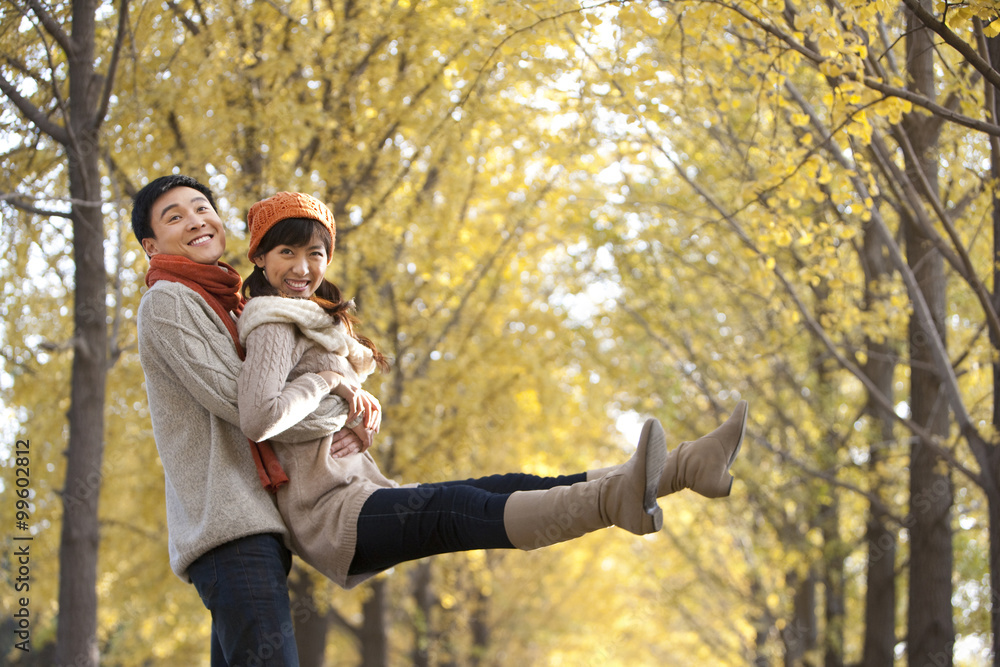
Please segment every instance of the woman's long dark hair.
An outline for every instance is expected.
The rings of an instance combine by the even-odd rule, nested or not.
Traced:
[[[309,299],[317,304],[330,315],[334,324],[343,323],[348,332],[360,343],[371,350],[376,364],[382,372],[390,370],[388,361],[371,340],[355,332],[355,328],[359,322],[353,314],[355,305],[353,300],[344,301],[339,287],[324,278],[316,291]],[[288,218],[277,223],[262,237],[257,249],[257,256],[263,255],[279,245],[298,247],[308,245],[316,233],[322,238],[328,257],[332,254],[332,238],[329,232],[319,221],[306,218]],[[247,299],[258,296],[284,296],[270,284],[262,268],[255,265],[251,274],[244,282],[242,290],[243,296]]]

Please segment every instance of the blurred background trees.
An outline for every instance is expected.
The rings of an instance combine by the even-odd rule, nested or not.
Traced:
[[[338,248],[328,276],[357,298],[366,332],[395,357],[393,371],[371,387],[387,412],[375,458],[399,481],[435,481],[512,470],[557,474],[627,459],[642,418],[657,415],[675,443],[713,427],[741,397],[751,401],[750,434],[730,500],[709,501],[684,492],[664,500],[665,530],[644,540],[609,531],[537,553],[473,552],[406,564],[352,592],[340,591],[302,567],[292,574],[303,665],[588,664],[997,665],[1000,499],[995,382],[1000,323],[996,310],[999,44],[994,4],[690,2],[123,2],[7,2],[0,9],[0,121],[3,302],[3,536],[12,545],[13,442],[30,437],[32,448],[32,653],[18,652],[5,632],[0,651],[19,664],[167,665],[208,654],[208,617],[194,591],[168,572],[162,486],[135,348],[134,316],[147,263],[127,224],[131,193],[161,173],[186,172],[213,185],[230,234],[226,260],[246,274],[244,213],[251,203],[278,190],[305,190],[328,202],[338,221]],[[3,595],[3,619],[11,619],[13,595]]]

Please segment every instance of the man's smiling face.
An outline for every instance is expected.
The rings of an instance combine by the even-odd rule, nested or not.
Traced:
[[[159,254],[182,256],[201,264],[217,265],[225,249],[225,232],[220,218],[205,195],[195,189],[181,186],[169,190],[156,199],[151,208],[150,223],[154,236],[145,238],[141,243],[149,257]]]

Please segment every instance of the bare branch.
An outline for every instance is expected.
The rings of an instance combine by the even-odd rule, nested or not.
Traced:
[[[22,114],[40,130],[51,137],[61,145],[66,145],[69,140],[69,135],[63,127],[53,122],[37,107],[28,100],[19,94],[14,85],[0,72],[0,90],[18,109]]]
[[[930,184],[923,170],[915,170],[925,199],[929,201],[948,235],[960,261],[955,267],[972,288],[982,308],[991,332],[991,337],[1000,340],[1000,321],[988,290],[979,278],[971,259],[942,203]],[[901,131],[896,131],[896,139],[908,157],[916,163],[917,157],[907,135]]]
[[[871,77],[858,77],[850,76],[854,80],[859,81],[868,87],[892,97],[897,97],[908,101],[915,105],[930,111],[934,115],[968,128],[979,131],[992,136],[1000,136],[1000,125],[975,119],[961,114],[943,105],[934,102],[924,96],[905,89],[892,86]]]
[[[42,209],[28,203],[28,198],[18,194],[12,193],[0,193],[0,201],[6,201],[17,209],[30,213],[48,217],[61,217],[67,219],[72,219],[72,213],[59,211]]]
[[[947,44],[953,48],[987,80],[991,83],[994,88],[1000,88],[1000,72],[993,68],[988,61],[981,57],[972,45],[956,34],[942,21],[938,19],[917,0],[902,0],[908,9],[929,29],[941,37]]]
[[[121,0],[117,33],[104,82],[104,88],[99,105],[94,119],[95,125],[99,127],[107,114],[109,103],[113,92],[115,76],[119,60],[122,45],[124,41],[128,26],[128,0]]]
[[[92,201],[68,197],[39,197],[14,193],[6,193],[0,192],[0,201],[7,201],[18,200],[23,202],[30,201],[44,201],[66,203],[79,206],[88,206],[92,207],[102,205],[103,202],[97,201]]]
[[[199,35],[200,30],[197,24],[193,22],[173,0],[169,0],[167,4],[189,32],[195,36]]]
[[[47,32],[56,40],[67,55],[70,56],[75,52],[74,46],[70,37],[63,29],[59,22],[55,20],[37,0],[27,0],[29,6],[42,24]]]

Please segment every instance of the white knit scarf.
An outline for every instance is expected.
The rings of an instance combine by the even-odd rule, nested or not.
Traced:
[[[238,328],[241,343],[245,345],[249,333],[258,326],[268,323],[288,323],[296,325],[302,334],[334,354],[346,358],[358,375],[362,380],[373,372],[376,367],[372,351],[357,341],[347,330],[343,323],[333,324],[330,315],[315,302],[305,299],[270,296],[259,296],[250,299],[246,304],[238,321]]]

